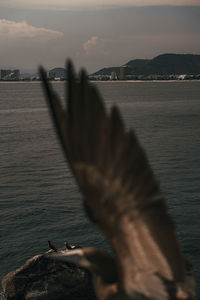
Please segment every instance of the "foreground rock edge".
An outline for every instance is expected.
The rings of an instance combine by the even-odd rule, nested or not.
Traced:
[[[95,293],[93,289],[92,280],[91,276],[89,272],[72,264],[60,262],[53,260],[49,260],[44,256],[49,253],[54,256],[54,252],[51,250],[43,254],[37,255],[29,259],[19,268],[9,273],[3,278],[2,283],[3,291],[7,300],[54,300],[61,300],[68,299],[73,300],[80,299],[84,300],[85,299],[90,300],[96,299]],[[60,249],[57,253],[64,250]],[[71,251],[66,249],[63,251]]]

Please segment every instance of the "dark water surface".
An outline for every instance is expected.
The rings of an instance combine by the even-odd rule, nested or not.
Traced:
[[[66,163],[59,144],[56,138],[39,83],[0,83],[0,227],[0,273],[1,279],[5,274],[21,265],[29,258],[48,249],[47,240],[51,240],[60,248],[67,239],[71,243],[108,248],[104,238],[88,220],[82,208],[81,198],[74,180]],[[97,85],[105,99],[108,109],[113,104],[117,104],[120,108],[128,128],[134,127],[139,136],[141,141],[147,152],[155,173],[160,180],[163,193],[168,199],[170,210],[176,222],[181,243],[185,252],[192,254],[195,267],[195,273],[198,280],[200,269],[200,261],[199,257],[200,247],[200,88],[200,82],[98,82]],[[63,98],[64,92],[64,83],[55,83],[54,87]]]

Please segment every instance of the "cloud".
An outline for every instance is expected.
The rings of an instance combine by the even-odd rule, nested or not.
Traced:
[[[88,41],[83,44],[83,48],[86,55],[89,55],[91,52],[97,45],[99,41],[99,38],[96,36],[92,36],[94,37],[91,37]]]
[[[16,22],[4,19],[0,19],[0,42],[1,46],[0,55],[0,68],[22,68],[26,67],[35,69],[39,64],[53,61],[56,53],[58,57],[60,57],[57,53],[59,53],[59,46],[64,44],[63,43],[64,38],[60,38],[65,35],[61,32],[60,32],[42,27],[37,27],[30,25],[25,21]]]
[[[177,1],[171,0],[72,0],[74,1],[68,0],[27,0],[1,0],[0,5],[6,7],[24,8],[37,9],[43,9],[50,10],[48,9],[59,10],[68,10],[75,9],[80,10],[84,8],[89,9],[99,8],[111,6],[141,6],[162,5],[185,6],[190,6],[195,5],[200,6],[200,0],[175,0]]]
[[[0,41],[2,38],[11,39],[24,38],[28,39],[41,38],[47,40],[55,39],[60,37],[64,34],[61,32],[55,31],[53,30],[40,27],[35,27],[31,25],[29,25],[26,21],[16,22],[8,20],[2,19],[0,19]]]

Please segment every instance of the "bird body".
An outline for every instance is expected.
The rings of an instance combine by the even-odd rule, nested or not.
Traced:
[[[69,77],[67,84],[67,108],[63,107],[58,97],[47,80],[45,71],[41,68],[41,75],[47,100],[51,111],[58,135],[68,162],[76,179],[83,197],[83,203],[90,219],[98,225],[110,243],[113,250],[113,257],[94,248],[78,249],[72,250],[67,253],[55,255],[56,259],[72,261],[88,269],[93,273],[95,289],[98,299],[106,300],[111,299],[137,299],[135,295],[140,295],[141,299],[151,299],[158,300],[186,298],[194,295],[194,279],[189,280],[185,270],[185,266],[176,234],[174,223],[168,213],[166,201],[160,194],[160,188],[151,168],[145,153],[138,140],[134,130],[126,131],[119,110],[114,106],[108,115],[97,89],[88,82],[86,72],[82,72],[79,79],[76,78],[71,61],[67,67]],[[108,272],[108,265],[113,270]],[[114,271],[118,276],[112,276]]]

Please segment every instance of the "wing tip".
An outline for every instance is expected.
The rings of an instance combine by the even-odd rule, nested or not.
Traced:
[[[39,65],[38,68],[38,72],[40,76],[40,78],[44,83],[45,81],[45,85],[48,80],[47,73],[47,72],[45,68],[41,65]]]

